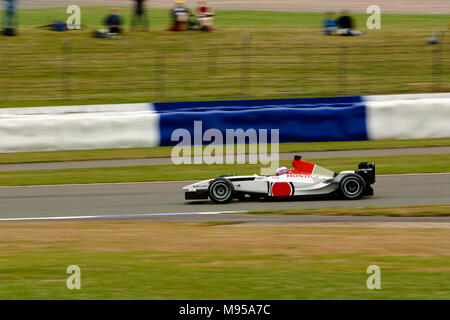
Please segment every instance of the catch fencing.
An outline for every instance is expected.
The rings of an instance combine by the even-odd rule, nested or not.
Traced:
[[[143,50],[117,50],[109,45],[99,49],[89,48],[77,49],[70,40],[65,40],[60,49],[43,52],[18,52],[6,45],[0,46],[0,96],[1,106],[66,104],[109,103],[122,103],[152,101],[187,101],[215,99],[282,98],[362,95],[400,93],[422,93],[450,91],[450,44],[370,45],[320,46],[257,46],[244,42],[239,46],[221,46],[213,44],[195,48],[174,49],[150,48]]]

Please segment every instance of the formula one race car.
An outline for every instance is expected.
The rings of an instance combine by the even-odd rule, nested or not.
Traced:
[[[258,175],[246,176],[239,176],[223,175],[216,178],[202,181],[184,187],[186,200],[197,200],[210,198],[214,203],[226,203],[236,198],[242,200],[248,197],[255,199],[280,199],[295,198],[305,196],[334,196],[346,199],[357,199],[363,196],[373,196],[373,190],[371,185],[375,183],[375,164],[366,162],[359,163],[358,170],[337,173],[301,159],[301,156],[295,156],[292,162],[293,169],[289,170],[285,167],[279,168],[275,176],[262,176]]]

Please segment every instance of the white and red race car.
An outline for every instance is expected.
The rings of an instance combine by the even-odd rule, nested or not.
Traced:
[[[271,199],[294,198],[308,196],[338,196],[345,199],[357,199],[363,196],[373,196],[373,189],[371,185],[375,183],[375,163],[361,162],[357,170],[349,171],[344,171],[337,173],[301,159],[301,156],[295,156],[292,165],[294,169],[284,170],[279,175],[269,176],[252,175],[248,176],[239,176],[223,175],[213,179],[204,180],[184,187],[186,200],[198,200],[210,198],[214,203],[226,203],[234,199],[242,200],[248,197],[255,199]]]

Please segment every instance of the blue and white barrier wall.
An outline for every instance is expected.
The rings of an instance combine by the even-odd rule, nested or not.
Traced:
[[[180,128],[188,130],[193,135],[194,121],[202,121],[203,132],[210,128],[218,129],[225,135],[225,129],[279,129],[279,142],[344,141],[398,139],[417,139],[450,137],[450,92],[436,94],[392,95],[353,97],[227,101],[155,103],[25,108],[0,108],[0,152],[64,150],[141,147],[177,145],[178,141],[171,141],[172,132]]]

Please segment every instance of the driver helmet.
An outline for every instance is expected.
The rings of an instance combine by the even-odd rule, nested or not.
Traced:
[[[281,176],[279,175],[287,174],[288,172],[288,168],[286,167],[281,167],[277,169],[276,172],[276,176]]]

